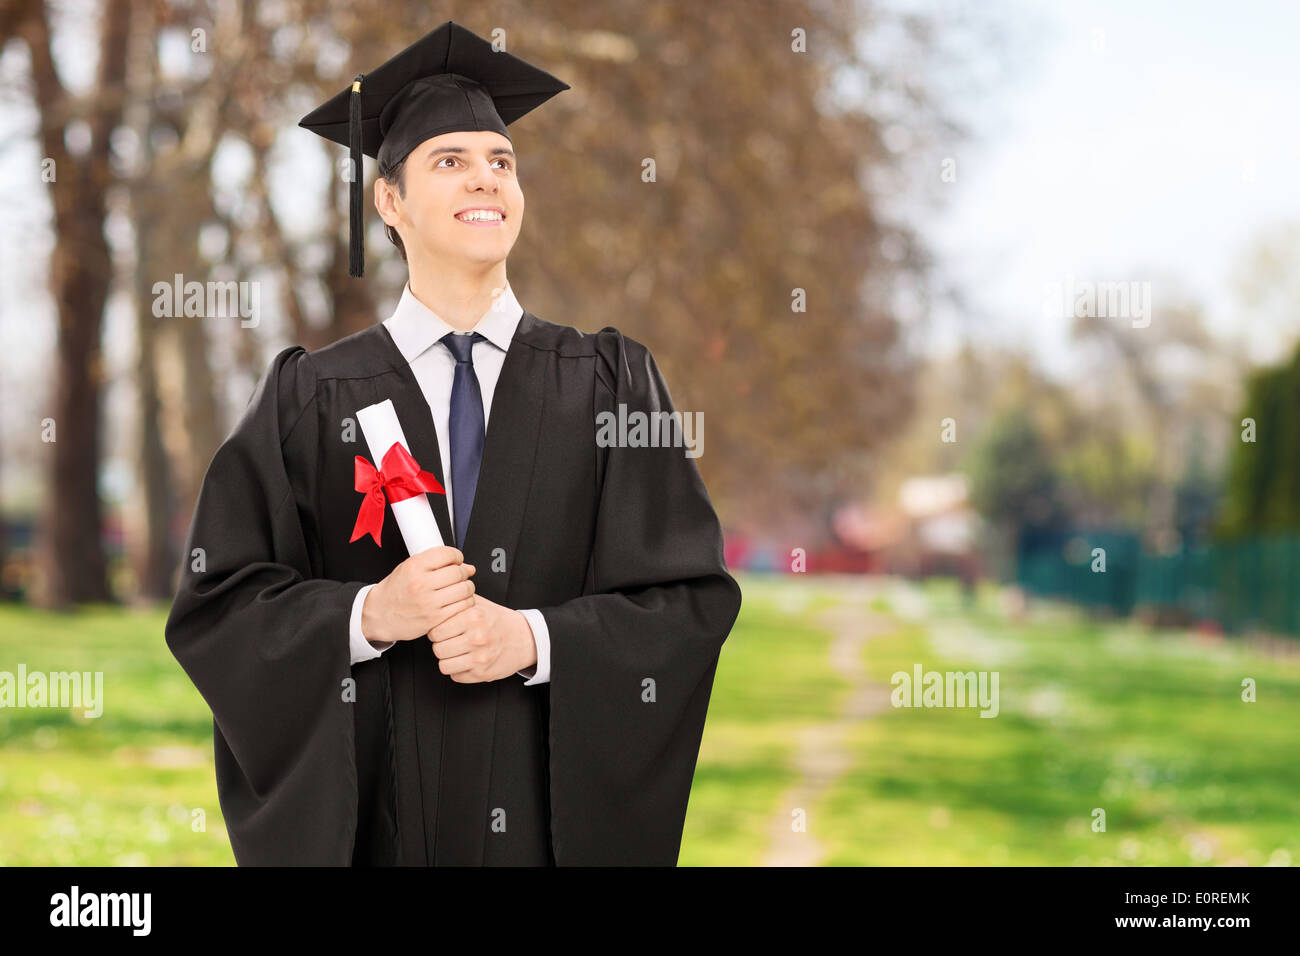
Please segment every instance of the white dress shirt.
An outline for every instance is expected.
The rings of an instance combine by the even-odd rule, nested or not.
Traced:
[[[485,434],[496,383],[523,311],[508,284],[474,328],[460,333],[413,296],[407,284],[394,313],[383,322],[416,378],[432,413],[444,476],[451,476],[449,429],[450,402],[456,360],[440,339],[448,333],[469,335],[476,331],[485,338],[472,346],[472,358],[483,401]],[[542,614],[534,608],[520,610],[530,625],[537,652],[537,665],[518,672],[528,686],[550,681],[550,655],[549,630]],[[375,647],[366,640],[361,629],[361,609],[372,584],[359,590],[353,606],[350,623],[351,663],[377,658],[392,645]],[[453,487],[450,480],[444,482],[448,514],[453,516]]]

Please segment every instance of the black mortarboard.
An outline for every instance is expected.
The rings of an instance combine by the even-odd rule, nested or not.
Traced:
[[[377,159],[380,174],[385,176],[420,143],[444,132],[490,130],[509,137],[506,126],[570,86],[504,51],[495,52],[490,42],[449,20],[368,74],[358,74],[350,88],[335,96],[300,120],[299,125],[350,149],[353,170],[350,191],[350,276],[363,275],[362,154]]]

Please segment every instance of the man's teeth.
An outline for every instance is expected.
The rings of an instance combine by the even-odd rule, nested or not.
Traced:
[[[504,218],[501,213],[493,211],[481,210],[476,210],[458,215],[457,218],[463,221],[500,221]]]

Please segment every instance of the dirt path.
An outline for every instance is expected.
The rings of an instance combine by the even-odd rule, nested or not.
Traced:
[[[863,645],[873,637],[896,629],[896,622],[870,609],[869,604],[878,592],[864,585],[846,592],[842,602],[822,613],[816,622],[833,634],[828,656],[831,667],[851,684],[840,715],[834,721],[805,729],[799,736],[793,765],[800,778],[782,797],[770,828],[770,846],[762,862],[766,866],[817,866],[826,850],[817,838],[820,823],[814,810],[816,803],[851,764],[852,756],[847,744],[847,732],[858,723],[890,708],[890,685],[870,681],[863,658]],[[794,810],[803,809],[806,830],[794,830]]]

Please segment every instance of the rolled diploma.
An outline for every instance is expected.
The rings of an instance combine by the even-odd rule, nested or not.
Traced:
[[[403,501],[389,503],[410,556],[429,548],[443,545],[443,540],[427,495],[421,494]],[[357,416],[371,454],[371,459],[376,468],[381,468],[383,457],[394,443],[401,443],[410,453],[410,447],[406,440],[391,400],[385,401],[360,409]],[[423,470],[432,471],[425,463],[420,463]]]

